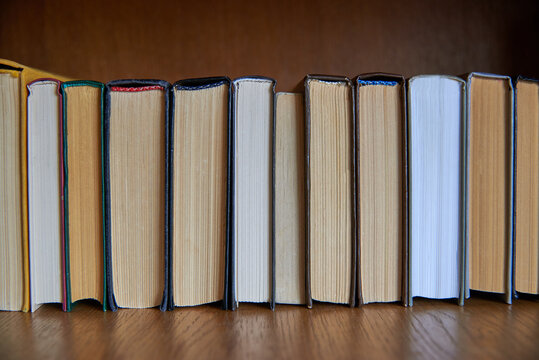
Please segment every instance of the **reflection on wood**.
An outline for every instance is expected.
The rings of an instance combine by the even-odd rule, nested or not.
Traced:
[[[431,301],[417,298],[412,309],[395,304],[374,304],[352,309],[345,306],[316,303],[311,311],[301,306],[279,305],[274,313],[262,305],[244,304],[236,312],[224,311],[215,305],[179,309],[165,313],[155,309],[102,312],[97,302],[83,302],[76,305],[72,313],[63,313],[57,305],[44,305],[34,314],[0,312],[0,354],[8,354],[12,358],[85,358],[90,354],[97,358],[167,358],[173,356],[177,358],[310,358],[418,358],[539,358],[539,307],[536,300],[516,300],[512,306],[489,298],[473,297],[462,307],[456,306],[453,301]]]

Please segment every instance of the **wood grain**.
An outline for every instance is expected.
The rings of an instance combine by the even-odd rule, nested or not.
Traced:
[[[265,2],[242,0],[230,2],[219,0],[197,1],[96,0],[83,4],[69,0],[52,1],[2,1],[0,15],[0,56],[32,66],[77,78],[105,81],[122,78],[157,78],[172,82],[184,78],[217,75],[226,75],[232,78],[242,75],[257,74],[277,78],[277,91],[291,90],[308,73],[325,73],[352,77],[360,73],[379,71],[403,74],[407,77],[424,73],[443,73],[456,75],[472,71],[539,76],[539,47],[533,45],[539,37],[539,2],[532,0],[431,1],[427,0],[350,1],[302,0],[295,1],[277,0]]]
[[[68,203],[66,209],[69,215],[68,224],[69,248],[69,260],[71,287],[71,301],[74,302],[81,299],[92,298],[103,302],[103,248],[101,182],[101,114],[99,105],[101,100],[101,89],[89,86],[72,86],[65,89],[67,102],[66,111],[67,131]]]
[[[64,313],[56,306],[46,304],[33,314],[17,313],[0,313],[0,355],[3,359],[108,358],[170,358],[193,359],[216,358],[263,359],[297,358],[320,359],[371,359],[375,358],[446,359],[505,358],[536,359],[539,355],[539,302],[526,300],[517,300],[511,306],[484,298],[472,298],[461,308],[450,302],[417,299],[413,308],[405,308],[396,304],[372,304],[352,309],[339,305],[317,304],[310,310],[300,306],[281,305],[273,312],[258,305],[244,304],[235,312],[226,311],[210,306],[178,309],[164,313],[156,309],[136,310],[124,310],[103,313],[97,304],[85,302],[76,305],[72,313]]]

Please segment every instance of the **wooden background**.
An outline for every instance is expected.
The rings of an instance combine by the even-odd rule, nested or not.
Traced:
[[[308,73],[325,73],[352,77],[360,73],[378,71],[401,73],[408,76],[425,73],[459,74],[474,71],[539,77],[539,1],[461,0],[320,1],[314,0],[264,1],[160,1],[156,0],[28,1],[2,0],[0,4],[0,57],[79,79],[106,81],[122,78],[156,78],[173,82],[182,78],[221,75],[232,77],[259,73],[277,79],[279,91],[291,90]],[[493,299],[473,298],[462,308],[450,302],[417,300],[411,310],[395,304],[374,304],[355,309],[339,306],[316,304],[312,310],[290,306],[278,306],[275,312],[253,305],[243,305],[234,313],[207,306],[162,313],[157,310],[125,310],[103,313],[92,303],[78,304],[72,313],[62,313],[57,306],[47,305],[33,314],[0,312],[0,358],[146,358],[177,357],[212,358],[231,357],[276,359],[285,357],[332,358],[539,358],[539,305],[537,300],[517,300],[511,307]]]
[[[228,358],[251,359],[401,359],[539,359],[539,303],[520,299],[510,306],[491,299],[473,298],[462,308],[451,301],[430,301],[418,299],[412,308],[405,308],[397,304],[372,304],[353,309],[340,305],[315,304],[312,310],[297,306],[277,306],[274,313],[264,306],[243,303],[235,313],[210,306],[178,309],[164,314],[157,309],[108,311],[104,314],[96,304],[84,303],[77,304],[71,313],[63,313],[58,306],[46,305],[34,314],[12,313],[0,313],[0,359],[80,358],[85,359],[118,358],[125,359],[221,359]]]
[[[106,0],[78,1],[69,0],[39,1],[2,0],[0,7],[0,56],[31,66],[81,79],[104,81],[122,78],[156,78],[173,82],[183,78],[216,75],[226,75],[233,78],[242,75],[258,74],[276,78],[278,91],[290,90],[308,73],[321,73],[354,76],[360,73],[376,71],[400,73],[407,76],[425,73],[444,73],[456,75],[472,71],[479,71],[513,75],[539,76],[539,1],[461,0],[320,1],[316,0],[237,1],[215,0],[210,1]]]

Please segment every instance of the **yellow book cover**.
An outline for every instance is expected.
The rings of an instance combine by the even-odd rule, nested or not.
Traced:
[[[13,69],[0,69],[0,73],[9,73],[13,76],[18,77],[20,82],[19,86],[20,90],[20,161],[21,175],[20,179],[21,183],[20,189],[21,193],[21,224],[23,267],[23,298],[21,311],[27,312],[30,308],[30,291],[28,237],[28,189],[27,185],[28,181],[27,174],[27,100],[28,91],[26,86],[30,83],[41,78],[53,78],[62,81],[70,80],[68,78],[36,69],[8,60],[0,59],[0,65]]]

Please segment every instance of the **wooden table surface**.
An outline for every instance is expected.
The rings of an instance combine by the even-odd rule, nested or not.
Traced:
[[[157,309],[108,311],[103,313],[96,303],[79,303],[71,313],[63,313],[56,305],[46,305],[34,313],[0,312],[0,359],[69,358],[197,358],[240,358],[263,359],[298,358],[428,358],[432,359],[459,358],[500,358],[539,359],[539,301],[517,299],[512,306],[485,298],[472,298],[462,308],[449,301],[416,300],[413,308],[405,308],[397,304],[373,304],[353,309],[338,305],[317,304],[310,310],[302,307],[280,305],[274,313],[262,305],[244,304],[235,312],[221,310],[213,306],[176,309],[171,312],[161,312]]]

